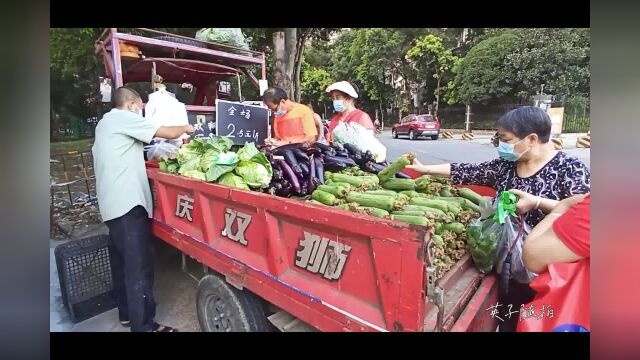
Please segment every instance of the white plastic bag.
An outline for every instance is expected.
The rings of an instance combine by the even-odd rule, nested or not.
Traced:
[[[171,159],[176,157],[178,153],[179,147],[169,142],[165,141],[159,141],[145,148],[147,152],[147,159],[152,161],[156,160],[160,160],[163,156]]]
[[[375,137],[373,132],[356,123],[346,123],[341,121],[335,128],[333,131],[332,136],[334,142],[341,145],[347,143],[353,144],[354,145],[363,151],[369,151],[374,155],[376,163],[384,162],[386,158],[386,147],[379,141]]]
[[[161,89],[149,95],[149,100],[145,107],[145,118],[149,119],[161,126],[181,126],[189,124],[188,120],[188,116],[185,105],[176,99],[173,94],[163,89]],[[177,139],[171,139],[171,143],[178,146],[181,144],[183,139],[189,138],[189,136],[185,133]],[[157,141],[168,140],[158,137],[154,139]]]

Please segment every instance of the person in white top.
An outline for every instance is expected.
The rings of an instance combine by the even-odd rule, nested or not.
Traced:
[[[155,305],[152,292],[153,280],[153,259],[151,249],[152,236],[150,219],[153,215],[153,203],[143,157],[143,143],[149,143],[155,137],[174,139],[185,133],[194,133],[193,125],[177,126],[161,126],[142,116],[142,101],[137,91],[121,86],[114,93],[114,108],[99,121],[96,127],[94,144],[92,150],[96,180],[96,187],[100,213],[109,230],[110,241],[109,249],[114,285],[114,292],[119,311],[119,317],[122,325],[131,327],[132,332],[171,332],[175,330],[170,327],[154,323]]]
[[[165,84],[156,84],[157,91],[149,95],[149,100],[145,107],[145,118],[149,119],[160,126],[181,126],[188,125],[188,117],[185,105],[175,98],[175,95],[166,90]],[[154,138],[155,142],[163,141],[167,141],[178,147],[182,145],[184,139],[190,137],[186,134],[183,134],[176,139],[167,139],[159,137]]]

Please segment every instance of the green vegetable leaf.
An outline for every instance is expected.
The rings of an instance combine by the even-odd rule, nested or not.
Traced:
[[[201,171],[206,172],[208,171],[216,155],[219,154],[219,151],[215,149],[209,149],[201,156],[199,165]]]
[[[183,176],[192,178],[204,181],[206,180],[205,175],[204,173],[198,170],[189,170],[191,171],[187,171],[182,174]]]
[[[233,145],[233,142],[227,137],[217,136],[206,140],[206,143],[210,149],[211,148],[218,150],[220,152],[226,152],[230,150]]]
[[[249,190],[249,187],[242,177],[236,175],[230,172],[223,175],[218,179],[217,183],[219,184],[228,186],[241,189]]]
[[[265,166],[256,162],[250,161],[240,161],[240,162],[235,170],[235,172],[243,178],[249,186],[256,188],[267,188],[271,180],[271,175]]]
[[[245,143],[244,147],[239,150],[237,154],[240,160],[244,160],[245,161],[250,160],[255,156],[261,153],[260,152],[252,141],[249,143]]]

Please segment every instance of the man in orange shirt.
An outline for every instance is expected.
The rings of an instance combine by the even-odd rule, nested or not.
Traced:
[[[263,95],[262,99],[266,106],[275,114],[272,126],[273,126],[274,138],[265,139],[265,144],[269,145],[278,146],[294,143],[309,142],[315,142],[318,134],[315,124],[313,113],[307,106],[291,101],[284,90],[276,87],[273,87],[266,90]]]

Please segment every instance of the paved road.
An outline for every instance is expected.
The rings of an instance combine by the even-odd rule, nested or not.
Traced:
[[[382,134],[378,135],[379,140],[387,147],[387,159],[392,160],[407,152],[412,151],[416,153],[420,161],[425,164],[436,164],[452,162],[466,162],[473,163],[491,160],[497,158],[497,152],[490,142],[490,136],[478,136],[475,140],[471,141],[448,139],[440,139],[435,141],[426,139],[412,141],[405,138],[393,139],[390,133],[386,131]],[[590,165],[590,149],[570,147],[563,150],[564,152],[581,160],[588,166]],[[575,140],[565,142],[575,144]]]

